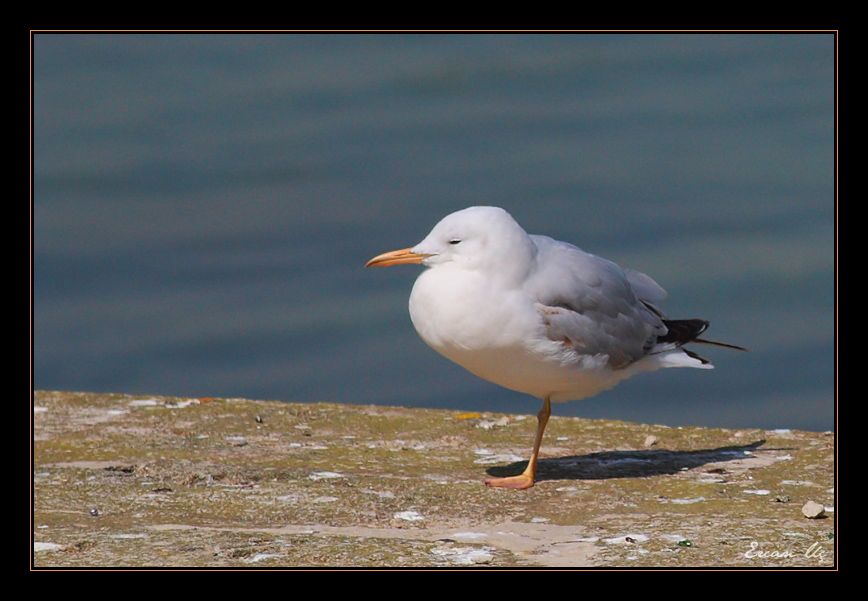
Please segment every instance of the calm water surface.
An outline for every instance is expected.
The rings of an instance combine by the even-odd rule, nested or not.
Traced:
[[[834,310],[834,41],[832,35],[565,35],[521,36],[37,35],[35,46],[35,378],[37,388],[368,403],[533,413],[538,402],[477,379],[425,347],[410,324],[406,301],[418,268],[362,269],[371,255],[417,243],[445,213],[478,203],[504,206],[529,232],[548,234],[652,275],[671,293],[664,309],[672,316],[711,319],[710,337],[749,346],[750,354],[702,348],[718,367],[713,371],[669,370],[638,377],[590,400],[557,406],[555,414],[607,417],[674,425],[793,427],[822,430],[833,427]]]

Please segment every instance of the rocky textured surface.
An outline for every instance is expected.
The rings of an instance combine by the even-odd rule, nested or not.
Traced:
[[[483,487],[484,476],[520,473],[530,449],[536,420],[533,416],[465,413],[452,411],[208,398],[199,399],[61,392],[36,392],[34,410],[34,566],[391,566],[485,567],[490,566],[833,566],[835,544],[833,470],[834,438],[831,433],[680,428],[553,416],[546,431],[538,484],[527,492]],[[824,517],[808,520],[801,511],[808,500],[825,506]]]

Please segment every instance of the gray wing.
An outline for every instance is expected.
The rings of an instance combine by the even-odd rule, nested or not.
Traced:
[[[529,293],[535,298],[549,338],[564,343],[581,355],[606,355],[609,366],[616,369],[624,367],[646,355],[654,346],[658,337],[668,333],[661,314],[654,305],[666,296],[665,291],[649,276],[631,270],[625,271],[613,262],[585,252],[572,245],[543,236],[531,236],[538,249],[536,268],[527,284]]]

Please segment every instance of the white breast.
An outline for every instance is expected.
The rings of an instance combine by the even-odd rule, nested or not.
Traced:
[[[521,289],[507,290],[491,289],[491,279],[484,280],[475,273],[443,265],[433,269],[426,269],[417,279],[410,296],[409,307],[412,322],[420,336],[434,350],[478,376],[501,386],[541,398],[551,395],[553,402],[585,398],[612,386],[621,379],[608,370],[581,370],[573,355],[558,342],[548,340],[543,322],[532,301]]]

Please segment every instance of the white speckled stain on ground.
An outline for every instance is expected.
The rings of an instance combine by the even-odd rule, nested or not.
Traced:
[[[255,563],[273,558],[277,558],[281,555],[270,553],[257,553],[249,557],[242,560],[243,562],[248,564]]]
[[[407,511],[397,512],[393,515],[394,519],[402,520],[407,521],[421,521],[425,519],[421,514],[416,511],[409,510]]]
[[[489,536],[485,533],[477,532],[456,532],[451,534],[451,538],[463,541],[475,541],[484,540]]]
[[[468,547],[447,547],[438,547],[431,550],[431,553],[437,557],[444,558],[454,565],[466,565],[487,564],[491,562],[494,558],[491,551],[495,550],[491,547],[476,548]]]
[[[504,464],[513,463],[526,460],[522,457],[514,454],[510,454],[495,454],[482,457],[474,461],[474,464],[485,465]]]
[[[138,399],[130,401],[128,405],[132,407],[148,407],[157,406],[161,403],[156,399],[150,398],[148,399]]]
[[[55,543],[45,542],[35,542],[33,545],[33,552],[46,552],[57,551],[63,549],[63,546]]]
[[[689,498],[661,499],[660,502],[663,503],[668,503],[680,505],[685,505],[703,502],[706,500],[705,497],[701,497]]]
[[[330,479],[345,478],[345,475],[335,472],[323,471],[321,472],[317,472],[311,473],[308,477],[312,480],[316,481],[326,479]]]
[[[533,524],[525,522],[506,522],[492,525],[475,525],[473,532],[493,550],[505,551],[531,564],[553,567],[576,567],[592,565],[592,557],[600,550],[596,545],[600,537],[589,537],[583,527],[546,524]],[[232,528],[200,527],[178,524],[161,524],[148,527],[156,532],[192,530],[247,533],[260,532],[279,536],[300,534],[327,537],[356,537],[361,538],[415,540],[437,542],[447,539],[458,540],[453,529],[433,527],[422,529],[388,528],[375,528],[356,526],[343,527],[322,525],[312,526],[291,524],[276,528]]]

